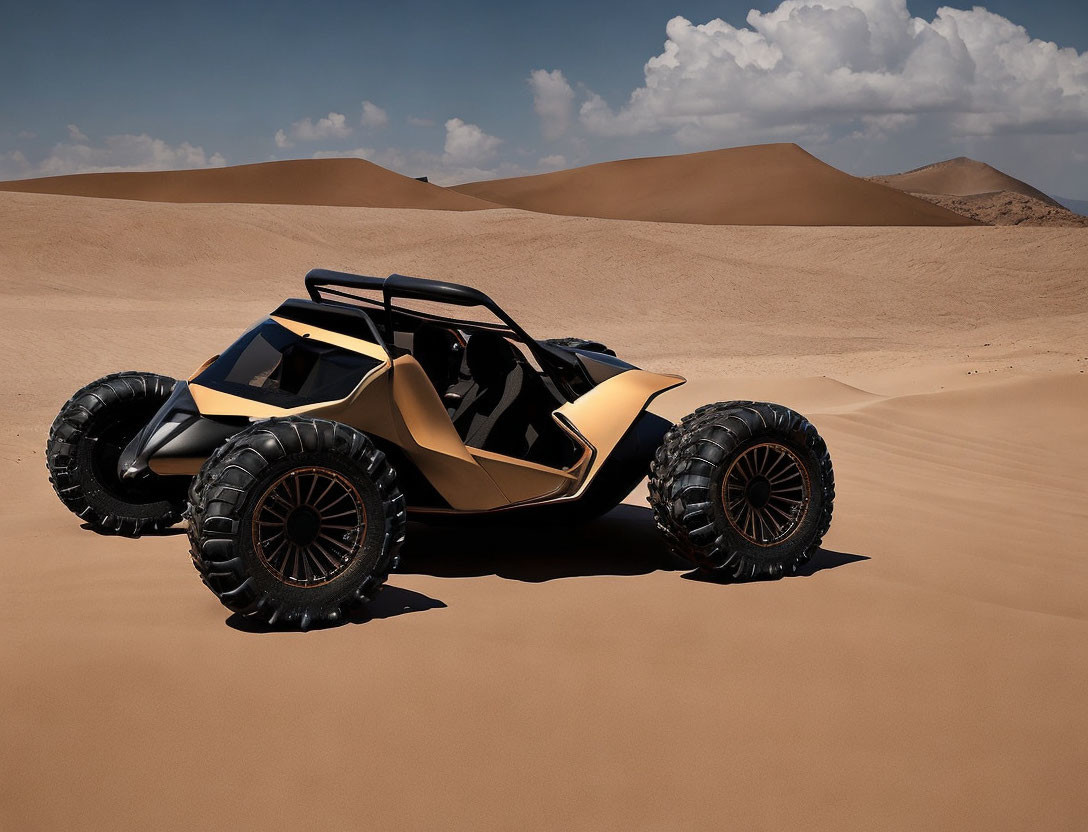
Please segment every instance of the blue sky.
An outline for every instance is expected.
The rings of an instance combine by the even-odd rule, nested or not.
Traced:
[[[896,0],[808,0],[730,2],[423,2],[419,3],[259,2],[160,4],[108,1],[95,4],[66,2],[4,3],[0,38],[0,175],[11,177],[90,170],[228,164],[351,152],[413,175],[430,175],[442,181],[531,172],[634,155],[673,153],[764,141],[794,141],[839,167],[861,174],[897,171],[962,153],[984,159],[1063,197],[1088,198],[1088,4],[1071,0],[992,0],[983,11],[938,14],[937,3]]]

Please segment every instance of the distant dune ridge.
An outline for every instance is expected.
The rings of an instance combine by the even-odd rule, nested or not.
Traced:
[[[411,178],[358,158],[305,159],[196,170],[91,173],[0,182],[0,191],[7,191],[175,203],[237,203],[452,210],[480,210],[506,207],[550,214],[632,220],[716,225],[849,226],[956,226],[973,224],[1088,226],[1088,218],[1075,214],[1045,193],[982,162],[960,157],[899,174],[858,178],[830,166],[794,144],[767,144],[678,155],[620,160],[530,176],[474,182],[446,188]]]
[[[869,180],[898,189],[984,223],[1000,225],[1035,225],[1088,226],[1088,218],[1075,213],[1042,191],[985,163],[965,157],[958,157],[899,174],[874,176]]]
[[[362,159],[338,158],[281,161],[220,168],[150,172],[122,172],[83,174],[0,182],[0,190],[179,203],[252,203],[461,210],[476,210],[498,207],[470,196],[458,193],[399,174]]]
[[[456,191],[506,206],[547,213],[617,219],[709,224],[823,226],[951,226],[975,224],[970,219],[883,186],[844,173],[812,156],[795,144],[769,144],[663,157],[629,159],[525,177],[469,183],[452,188]]]

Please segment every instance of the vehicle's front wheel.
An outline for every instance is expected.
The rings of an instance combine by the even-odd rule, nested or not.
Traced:
[[[272,624],[282,622],[305,629],[315,623],[336,621],[352,605],[372,598],[395,566],[406,525],[404,500],[389,461],[367,436],[338,422],[291,416],[258,423],[229,439],[205,464],[191,486],[189,534],[193,561],[205,584],[229,610]]]
[[[104,531],[133,536],[166,528],[178,522],[184,509],[187,478],[149,474],[133,480],[122,480],[116,471],[119,457],[127,445],[152,418],[168,398],[176,382],[172,378],[150,373],[128,371],[106,376],[80,389],[62,408],[50,428],[46,451],[46,461],[51,483],[63,504],[88,524]]]
[[[650,499],[656,522],[675,553],[701,568],[736,578],[779,575],[795,572],[819,546],[830,524],[834,498],[834,477],[828,449],[813,425],[801,415],[781,405],[751,402],[731,402],[704,406],[673,427],[666,435],[651,466]]]

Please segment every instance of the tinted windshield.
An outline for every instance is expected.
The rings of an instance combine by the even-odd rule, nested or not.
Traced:
[[[383,363],[377,359],[294,333],[273,321],[266,320],[247,332],[225,352],[194,379],[194,383],[226,393],[256,400],[279,407],[290,408],[344,398],[358,385],[366,373]]]

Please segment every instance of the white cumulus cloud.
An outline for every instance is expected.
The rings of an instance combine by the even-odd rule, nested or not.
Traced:
[[[542,133],[546,139],[554,139],[564,134],[570,125],[575,94],[561,70],[547,71],[543,69],[537,69],[532,71],[529,77],[529,83],[533,93],[534,108],[540,120]]]
[[[70,141],[75,142],[82,142],[84,143],[88,141],[88,137],[81,131],[79,127],[74,124],[68,124],[67,129]]]
[[[378,106],[367,100],[362,102],[362,114],[360,120],[360,124],[365,127],[372,128],[380,128],[386,126],[388,122],[388,116],[385,110]]]
[[[327,116],[319,119],[315,122],[308,117],[293,123],[288,130],[279,129],[273,137],[278,148],[290,148],[298,141],[308,142],[336,138],[343,138],[351,134],[352,128],[347,124],[345,115],[337,112],[330,112]]]
[[[445,122],[446,135],[444,149],[444,157],[447,163],[466,166],[476,166],[494,156],[503,139],[485,133],[478,125],[467,123],[459,118],[451,118]]]
[[[207,153],[203,147],[184,142],[174,145],[146,134],[119,134],[105,137],[101,143],[93,143],[81,130],[69,128],[70,141],[56,143],[42,160],[33,164],[22,151],[16,151],[0,154],[0,178],[9,177],[23,178],[85,173],[205,168],[226,165],[226,159],[219,153]]]
[[[737,28],[717,18],[699,26],[680,16],[667,21],[665,50],[645,63],[644,82],[618,110],[591,92],[580,107],[580,120],[589,133],[616,136],[666,130],[693,144],[731,135],[794,130],[801,124],[810,132],[832,126],[874,134],[909,127],[919,115],[935,121],[951,134],[985,136],[1014,132],[1065,133],[1088,130],[1088,54],[1032,38],[1024,28],[979,6],[967,11],[942,7],[931,22],[910,15],[905,0],[785,0],[771,12],[749,11],[746,27]]]

